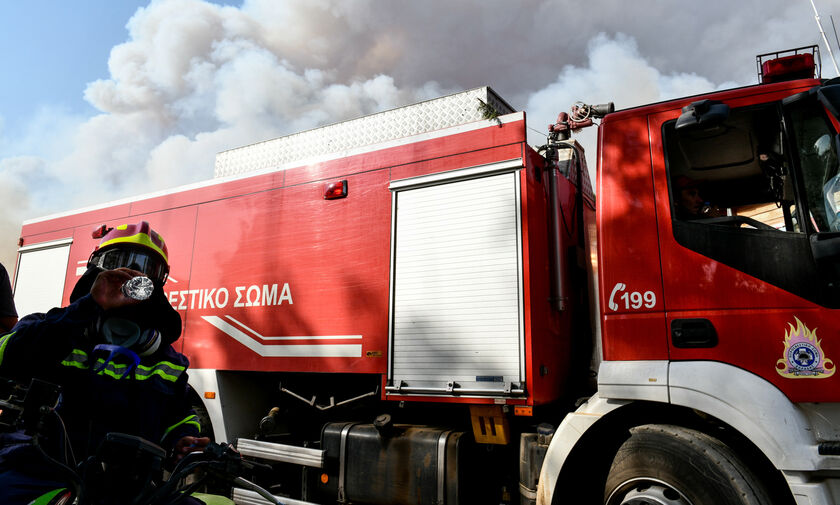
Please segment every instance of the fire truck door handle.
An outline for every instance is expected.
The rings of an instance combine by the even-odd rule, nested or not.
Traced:
[[[718,342],[718,336],[715,327],[708,319],[702,318],[694,318],[692,319],[676,319],[671,322],[671,337],[673,346],[679,348],[708,348],[715,347]]]

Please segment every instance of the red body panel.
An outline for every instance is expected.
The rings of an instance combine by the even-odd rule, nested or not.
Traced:
[[[633,115],[616,121],[604,122],[599,133],[599,169],[597,210],[598,230],[600,304],[604,320],[602,331],[604,346],[604,360],[668,359],[667,342],[659,332],[664,326],[664,310],[653,182],[651,173],[649,140],[646,117],[642,115]],[[634,292],[651,300],[634,309],[630,297]]]
[[[196,228],[196,254],[189,289],[227,289],[230,299],[222,310],[218,304],[191,306],[186,310],[187,332],[185,351],[197,368],[250,370],[334,371],[384,373],[388,331],[387,322],[388,302],[390,211],[387,171],[379,170],[347,177],[350,196],[337,200],[323,200],[323,183],[316,182],[207,203],[199,206]],[[354,339],[342,338],[324,339],[325,336],[362,335],[360,357],[312,359],[308,357],[264,358],[209,325],[201,316],[231,317],[264,336],[318,337],[322,338],[279,341],[274,344],[288,346],[338,344],[351,344]],[[263,285],[277,286],[277,303],[266,306],[261,298]],[[278,300],[288,284],[288,299]]]
[[[51,236],[55,234],[61,235],[61,230],[70,230],[82,223],[91,223],[104,222],[109,220],[118,219],[126,215],[130,212],[130,204],[122,204],[83,212],[69,216],[59,217],[26,225],[22,231],[23,245],[40,242],[44,238],[35,236],[42,234],[48,234]],[[69,232],[65,237],[70,236]]]

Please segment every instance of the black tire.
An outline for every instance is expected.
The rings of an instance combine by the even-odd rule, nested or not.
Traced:
[[[698,431],[671,425],[643,425],[630,430],[632,435],[619,449],[612,463],[606,483],[604,498],[605,505],[637,505],[653,503],[672,505],[768,505],[772,503],[763,485],[743,463],[731,449],[718,440]]]

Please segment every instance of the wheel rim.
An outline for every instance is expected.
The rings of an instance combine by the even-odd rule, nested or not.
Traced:
[[[616,487],[607,500],[606,505],[693,505],[691,501],[681,492],[671,485],[657,479],[645,478],[638,478],[627,481]]]

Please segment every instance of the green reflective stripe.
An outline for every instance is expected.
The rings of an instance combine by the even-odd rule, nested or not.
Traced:
[[[162,361],[151,366],[138,365],[134,371],[134,378],[139,381],[146,380],[156,375],[167,381],[176,382],[186,368],[166,361]],[[112,362],[108,362],[104,369],[97,373],[107,375],[118,379],[125,373],[126,369],[129,365],[123,364],[117,364]],[[106,362],[103,358],[98,358],[95,368],[97,368]]]
[[[108,366],[96,373],[99,375],[106,375],[118,380],[123,378],[123,372],[117,372],[111,367],[111,363]]]
[[[165,370],[161,369],[154,369],[150,371],[141,371],[138,366],[138,371],[135,371],[137,381],[138,380],[145,380],[150,378],[154,375],[159,375],[162,379],[173,382],[176,382],[180,374],[175,375],[167,374]]]
[[[191,496],[201,501],[205,505],[235,505],[235,502],[226,497],[218,495],[214,495],[202,493],[193,493]]]
[[[13,332],[11,333],[0,337],[0,365],[2,365],[5,349],[12,336],[17,332]]]
[[[70,367],[75,367],[81,369],[87,369],[88,367],[86,363],[79,362],[75,361],[68,361],[66,360],[61,362],[62,365]]]
[[[176,382],[187,367],[167,361],[161,361],[152,365],[138,365],[134,370],[134,379],[139,380],[146,380],[155,375],[167,381]],[[104,358],[98,358],[93,366],[94,370],[104,365],[103,369],[96,373],[118,379],[122,378],[126,371],[130,365],[111,362],[106,363]],[[65,366],[86,369],[90,368],[90,360],[87,352],[80,349],[75,349],[60,363]],[[2,360],[2,352],[6,337],[1,337],[0,342],[0,360]]]
[[[88,369],[88,357],[86,352],[82,350],[78,349],[74,349],[61,363],[62,365],[70,367],[74,367],[82,369]]]
[[[169,371],[175,374],[184,371],[187,367],[176,365],[170,362],[165,361],[161,361],[152,366],[138,365],[137,369],[150,373],[156,369],[161,369]],[[124,368],[129,365],[123,364],[115,364],[113,365],[119,368]],[[100,364],[104,362],[105,360],[101,358],[97,358],[97,363]]]
[[[186,367],[177,365],[167,361],[161,361],[154,365],[150,366],[138,365],[136,373],[138,380],[144,380],[154,375],[158,375],[165,380],[175,382],[186,369]]]
[[[138,365],[137,370],[139,371],[137,375],[144,375],[146,378],[154,374],[157,374],[167,380],[175,381],[186,369],[186,367],[177,365],[167,361],[161,361],[154,365],[150,366]]]
[[[97,372],[97,375],[105,375],[118,380],[123,378],[124,376],[130,379],[131,374],[125,374],[129,365],[123,364],[118,364],[111,362],[105,363],[105,359],[99,358],[93,368],[95,370],[99,369],[101,365],[105,364],[103,368]]]
[[[39,497],[32,501],[29,505],[47,505],[53,502],[53,499],[60,494],[68,492],[66,488],[61,488],[49,492]]]
[[[200,432],[201,428],[200,424],[197,420],[197,415],[191,415],[166,429],[162,437],[161,438],[161,442],[166,439],[169,433],[178,427],[184,425],[192,425],[196,427]]]

